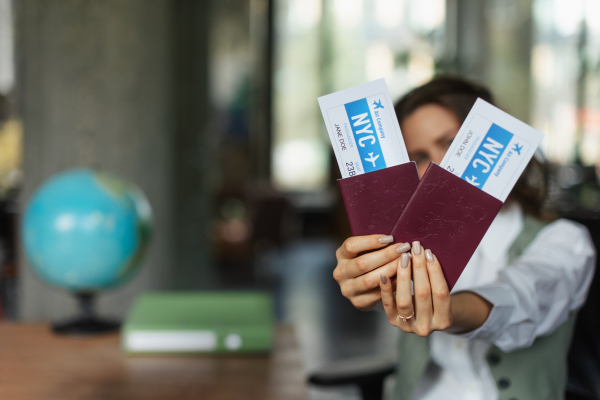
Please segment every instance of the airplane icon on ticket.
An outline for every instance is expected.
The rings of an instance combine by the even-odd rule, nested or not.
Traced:
[[[373,109],[377,109],[382,108],[383,110],[384,106],[382,104],[382,100],[378,100],[380,101],[374,101],[373,104],[375,108]]]
[[[517,142],[512,150],[516,152],[517,152],[518,155],[521,155],[521,150],[523,149],[523,145],[519,146],[519,145]]]

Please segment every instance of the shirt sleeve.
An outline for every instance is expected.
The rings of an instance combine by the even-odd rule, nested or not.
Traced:
[[[566,220],[558,220],[541,230],[534,240],[514,263],[501,270],[496,281],[470,290],[491,302],[493,307],[485,323],[477,329],[462,335],[464,338],[485,340],[495,345],[503,351],[508,352],[530,346],[537,337],[550,334],[568,319],[570,313],[579,309],[584,303],[593,277],[596,257],[594,245],[586,228],[579,224]]]

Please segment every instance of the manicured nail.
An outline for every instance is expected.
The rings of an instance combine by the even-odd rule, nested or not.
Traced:
[[[425,249],[425,255],[427,262],[431,263],[434,262],[433,254],[432,254],[431,250],[427,249],[426,251]]]
[[[392,243],[393,241],[393,236],[385,236],[378,239],[379,243],[384,244]]]
[[[406,253],[408,256],[411,261],[413,257],[411,253]]]
[[[387,280],[387,277],[385,275],[381,274],[380,277],[382,284],[386,284]]]
[[[412,247],[413,251],[416,255],[420,255],[421,253],[421,246],[419,241],[415,241],[412,243]]]
[[[405,243],[400,245],[396,248],[396,252],[400,254],[403,253],[405,253],[411,249],[411,247],[409,243]]]
[[[401,257],[401,267],[404,268],[408,267],[409,259],[409,255],[407,253],[403,253]]]

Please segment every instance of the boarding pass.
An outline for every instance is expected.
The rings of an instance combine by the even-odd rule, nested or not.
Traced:
[[[318,100],[339,167],[343,178],[354,176],[408,162],[408,156],[390,96],[384,78],[375,81],[321,97]]]
[[[535,152],[543,137],[542,133],[486,102],[482,99],[478,99],[464,122],[441,163],[441,167],[498,199],[504,202]]]

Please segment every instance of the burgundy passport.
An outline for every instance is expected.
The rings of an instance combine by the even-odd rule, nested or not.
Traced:
[[[347,178],[338,180],[339,185],[353,236],[358,236],[374,234],[389,234],[401,215],[420,182],[415,162],[410,162],[386,168]]]
[[[503,204],[502,202],[433,163],[431,163],[399,219],[391,232],[396,243],[419,241],[425,249],[430,249],[440,262],[442,269],[450,290],[452,289]]]

